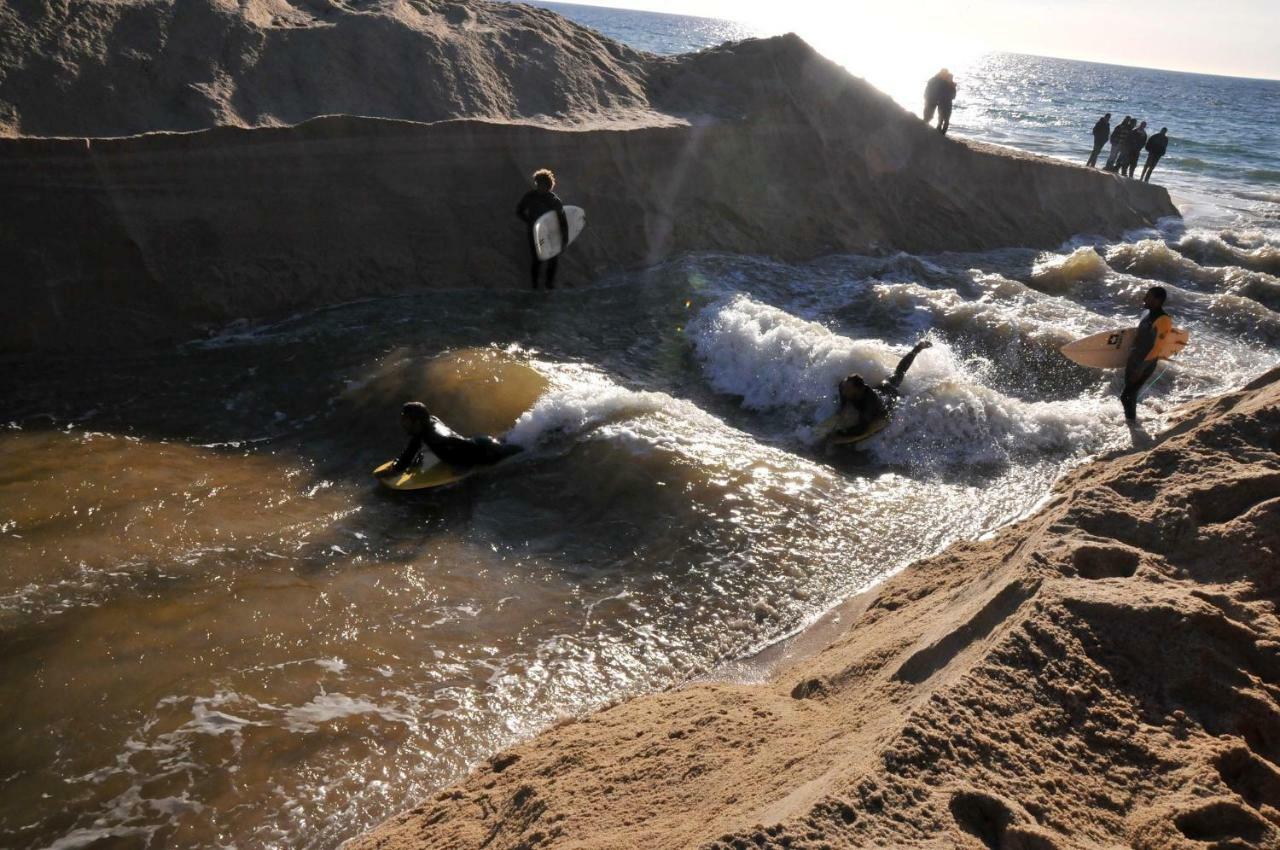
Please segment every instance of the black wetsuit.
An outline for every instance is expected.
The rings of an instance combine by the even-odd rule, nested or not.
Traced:
[[[840,413],[857,412],[858,416],[857,424],[849,428],[833,431],[830,436],[839,437],[853,437],[865,432],[877,421],[889,417],[900,398],[899,387],[915,358],[923,348],[913,348],[899,363],[893,375],[873,387],[867,387],[858,401],[847,401],[842,398],[840,402]]]
[[[932,120],[936,108],[938,116],[937,130],[945,134],[949,126],[949,120],[951,115],[953,102],[957,93],[957,87],[954,82],[936,74],[927,83],[925,93],[925,108],[923,116],[926,123]]]
[[[553,289],[558,263],[558,256],[545,261],[538,260],[533,226],[540,217],[550,211],[557,211],[562,235],[568,237],[568,224],[562,201],[552,192],[534,188],[524,195],[519,202],[516,209],[517,216],[527,224],[531,256],[531,279],[533,288],[537,288],[540,268],[545,264],[547,270],[546,279],[546,288]]]
[[[1159,331],[1156,324],[1159,319],[1168,316],[1160,306],[1149,310],[1147,315],[1139,323],[1136,336],[1125,367],[1125,385],[1120,397],[1126,419],[1132,421],[1136,419],[1137,396],[1142,387],[1150,378],[1158,363],[1157,359],[1147,359],[1158,339]]]
[[[1094,141],[1094,146],[1090,156],[1087,162],[1087,167],[1096,167],[1096,163],[1099,155],[1102,149],[1107,143],[1110,133],[1110,124],[1108,118],[1104,117],[1099,119],[1092,130]]]
[[[1132,178],[1144,145],[1147,140],[1147,134],[1144,129],[1134,128],[1130,133],[1127,140],[1128,148],[1128,157],[1126,161],[1126,167],[1121,171]]]
[[[1145,148],[1148,154],[1143,170],[1141,178],[1144,182],[1149,182],[1150,177],[1157,163],[1167,150],[1168,138],[1167,133],[1159,132],[1150,137],[1146,144]]]
[[[1112,130],[1110,138],[1110,152],[1104,170],[1117,171],[1122,168],[1123,161],[1127,153],[1127,141],[1131,126],[1128,121],[1123,121]]]
[[[492,464],[520,451],[519,446],[503,442],[491,436],[486,435],[467,438],[447,427],[437,416],[430,416],[422,434],[413,436],[406,448],[393,467],[394,472],[403,472],[418,463],[424,447],[429,450],[441,461],[452,466],[470,466]]]

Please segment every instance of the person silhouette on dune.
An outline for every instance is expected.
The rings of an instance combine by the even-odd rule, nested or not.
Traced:
[[[1130,130],[1127,140],[1127,152],[1124,166],[1120,170],[1122,174],[1132,178],[1145,143],[1147,139],[1147,133],[1145,132],[1146,122],[1142,121],[1138,126]]]
[[[1091,168],[1096,167],[1098,157],[1102,149],[1107,142],[1110,134],[1110,113],[1105,113],[1095,124],[1092,131],[1094,140],[1094,145],[1090,156],[1087,161],[1087,167]]]
[[[1130,116],[1126,116],[1111,132],[1109,156],[1103,170],[1115,172],[1121,168],[1121,160],[1127,152],[1127,141],[1130,128],[1134,119]]]
[[[927,82],[924,96],[925,102],[923,117],[926,124],[932,120],[936,109],[938,117],[937,128],[939,132],[945,135],[949,126],[953,103],[957,93],[957,88],[952,74],[944,67]]]
[[[1152,173],[1158,162],[1166,152],[1168,143],[1167,128],[1161,128],[1161,130],[1150,137],[1146,144],[1147,158],[1140,177],[1143,182],[1149,182]]]

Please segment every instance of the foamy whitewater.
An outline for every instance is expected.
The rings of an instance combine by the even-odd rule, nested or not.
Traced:
[[[1264,144],[1241,171],[1212,165],[1234,155],[1201,151],[1189,169],[1177,135],[1156,177],[1169,179],[1189,216],[1114,241],[1083,234],[1050,252],[1014,247],[978,254],[835,256],[796,266],[750,256],[698,255],[556,293],[457,291],[353,303],[135,358],[103,375],[41,363],[15,364],[0,451],[0,683],[8,733],[0,748],[0,847],[333,847],[455,779],[477,761],[557,720],[629,695],[689,680],[797,631],[846,596],[959,539],[973,538],[1033,508],[1066,469],[1135,440],[1121,420],[1117,374],[1079,368],[1057,353],[1067,340],[1137,321],[1139,296],[1156,282],[1170,289],[1169,311],[1192,342],[1158,377],[1140,404],[1146,433],[1156,433],[1177,404],[1232,389],[1276,363],[1280,344],[1280,238],[1274,184],[1248,175],[1276,167]],[[506,464],[443,492],[402,498],[380,490],[367,472],[403,447],[395,412],[407,398],[423,398],[463,431],[504,431],[527,450]],[[1008,112],[1035,113],[1044,87],[1005,87],[1048,60],[1004,59],[965,78],[955,131],[1085,159],[1089,115],[1110,104],[1072,105],[1070,126],[1032,121],[1034,132],[984,111],[999,91]],[[919,338],[934,341],[908,374],[895,421],[858,455],[833,463],[813,446],[813,425],[834,411],[836,381],[853,370],[878,381]],[[696,46],[714,24],[621,14],[641,47]],[[1098,86],[1099,66],[1058,62],[1054,86]],[[1182,109],[1162,88],[1130,88],[1132,99]],[[1194,78],[1229,101],[1242,81]]]

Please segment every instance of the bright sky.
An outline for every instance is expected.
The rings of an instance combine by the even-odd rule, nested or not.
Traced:
[[[583,4],[637,9],[739,20],[774,32],[795,31],[827,55],[872,80],[879,75],[858,67],[881,58],[924,68],[944,64],[960,65],[958,58],[994,50],[1195,72],[1280,79],[1280,0],[987,0],[980,2],[929,0],[670,0],[564,0]]]

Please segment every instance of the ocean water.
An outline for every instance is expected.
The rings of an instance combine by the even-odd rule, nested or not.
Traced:
[[[1148,132],[1169,127],[1169,150],[1157,167],[1155,181],[1167,186],[1183,203],[1217,207],[1201,211],[1223,224],[1247,220],[1269,229],[1280,224],[1280,81],[1234,78],[1001,53],[975,56],[919,58],[906,51],[896,64],[848,44],[848,34],[800,20],[792,28],[827,56],[895,98],[907,110],[920,113],[925,81],[944,64],[954,73],[959,88],[950,132],[956,136],[1004,145],[1084,164],[1092,147],[1091,127],[1103,113],[1111,112],[1114,124],[1126,114],[1148,122]],[[531,4],[548,8],[638,49],[661,54],[688,52],[747,37],[764,37],[784,32],[738,22],[534,0]]]
[[[1056,351],[1065,341],[1137,320],[1139,295],[1156,282],[1170,288],[1169,311],[1193,339],[1141,401],[1146,431],[1158,431],[1176,405],[1234,388],[1277,363],[1280,352],[1280,258],[1274,182],[1275,85],[1017,57],[988,57],[956,70],[962,93],[952,132],[1083,161],[1093,114],[1106,92],[1126,90],[1125,112],[1177,90],[1182,129],[1199,115],[1198,153],[1177,137],[1156,176],[1168,180],[1188,216],[1109,240],[1084,233],[1049,252],[1014,245],[984,253],[827,257],[796,265],[753,256],[698,254],[553,293],[456,291],[360,301],[95,365],[41,360],[7,362],[0,410],[0,847],[329,848],[424,798],[494,752],[562,718],[622,697],[689,681],[800,629],[845,597],[955,540],[974,538],[1036,507],[1063,471],[1135,439],[1121,422],[1116,375],[1073,366]],[[398,497],[374,485],[367,472],[403,446],[395,411],[406,398],[422,398],[464,432],[505,432],[528,450],[507,464],[441,492]],[[922,336],[935,341],[910,371],[897,417],[860,455],[832,460],[814,446],[812,426],[833,411],[835,382],[853,370],[877,380]],[[745,29],[715,22],[555,5],[556,9],[652,51],[695,48]],[[1242,134],[1247,107],[1267,134]]]

